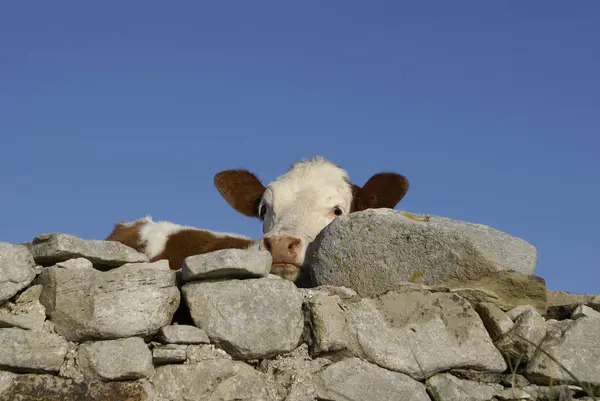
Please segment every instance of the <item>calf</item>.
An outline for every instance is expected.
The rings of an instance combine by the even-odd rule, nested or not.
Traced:
[[[116,224],[112,232],[105,240],[110,241],[118,241],[147,255],[151,262],[167,258],[171,269],[176,270],[182,267],[183,262],[186,257],[210,252],[222,249],[235,248],[246,248],[257,247],[258,243],[250,238],[233,234],[216,232],[180,225],[165,221],[154,222],[150,216],[130,222],[121,222]]]
[[[321,157],[317,156],[311,159],[295,163],[287,172],[265,187],[254,174],[246,170],[227,170],[217,173],[214,178],[214,184],[222,196],[235,210],[244,215],[262,220],[263,228],[263,235],[259,242],[259,249],[270,251],[273,257],[272,273],[292,281],[299,280],[309,247],[319,232],[337,217],[350,213],[371,208],[394,208],[405,195],[408,190],[408,180],[400,174],[389,172],[374,173],[361,188],[350,182],[346,171]]]

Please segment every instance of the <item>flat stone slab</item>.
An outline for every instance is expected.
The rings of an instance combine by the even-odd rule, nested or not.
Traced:
[[[523,240],[487,226],[430,215],[425,221],[416,221],[402,212],[389,209],[368,209],[337,218],[320,232],[308,251],[311,274],[315,285],[326,285],[345,286],[353,289],[362,296],[378,295],[394,288],[394,282],[417,280],[425,284],[437,284],[451,279],[473,280],[497,271],[513,270],[528,275],[534,274],[537,258],[536,248]]]
[[[21,245],[15,245],[5,242],[0,242],[0,305],[7,301],[30,284],[35,279],[35,262],[32,255],[26,247]]]
[[[152,350],[152,360],[155,365],[170,364],[181,363],[186,361],[187,357],[187,346],[179,344],[167,344],[162,346],[157,347]]]
[[[44,372],[55,373],[59,371],[67,353],[69,348],[69,343],[63,338],[58,335],[42,331],[38,331],[26,330],[18,328],[2,328],[0,331],[0,343],[1,347],[0,356],[0,366],[8,367],[11,370],[21,372]]]
[[[77,361],[85,377],[94,380],[110,381],[131,380],[150,377],[154,373],[154,369],[152,361],[152,354],[142,338],[136,337],[132,337],[124,339],[91,342],[87,342],[80,345],[78,349]]]
[[[272,259],[271,254],[267,251],[262,251],[251,249],[224,249],[203,254],[187,257],[184,261],[181,272],[182,280],[187,281],[191,281],[222,278],[253,278],[266,277],[269,275],[272,263]]]
[[[265,358],[290,351],[298,345],[304,326],[304,317],[302,311],[302,296],[293,283],[287,280],[262,279],[231,280],[210,282],[192,282],[183,286],[182,291],[195,325],[204,330],[212,342],[226,350],[230,355],[242,358]]]
[[[206,333],[201,329],[197,327],[189,325],[171,325],[160,328],[158,335],[159,340],[165,343],[176,344],[208,344],[210,341]]]
[[[387,401],[391,400],[414,401],[431,401],[423,384],[402,373],[392,372],[357,358],[349,358],[328,366],[321,372],[316,375],[315,380],[318,399],[337,401]]]
[[[91,240],[86,240],[73,235],[61,233],[52,233],[37,236],[29,243],[22,244],[28,247],[34,258],[36,263],[47,266],[77,258],[84,258],[96,265],[112,267],[118,267],[127,263],[140,263],[149,261],[147,256],[117,241]]]
[[[139,336],[143,337],[155,335],[160,328],[169,324],[180,303],[180,293],[176,285],[176,273],[168,269],[168,261],[163,260],[152,263],[132,263],[104,272],[93,269],[74,269],[55,267],[46,268],[35,280],[44,286],[39,300],[46,308],[49,319],[54,325],[55,331],[71,341],[105,340]]]

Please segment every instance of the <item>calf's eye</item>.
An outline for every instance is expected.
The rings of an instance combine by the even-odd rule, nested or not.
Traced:
[[[260,205],[259,210],[259,216],[262,220],[263,219],[266,213],[267,209],[265,205]]]
[[[343,213],[342,209],[336,206],[337,207],[334,207],[333,211],[336,216],[341,216]]]

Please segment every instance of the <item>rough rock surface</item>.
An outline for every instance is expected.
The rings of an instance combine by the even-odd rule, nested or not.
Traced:
[[[41,331],[26,330],[18,328],[4,328],[0,330],[0,367],[5,367],[12,371],[27,372],[58,372],[68,351],[69,345],[67,341],[58,335]]]
[[[501,310],[493,303],[480,303],[474,308],[479,314],[492,340],[494,340],[511,330],[514,324],[512,320]]]
[[[424,284],[437,284],[451,279],[466,280],[477,279],[496,271],[513,270],[529,275],[534,273],[537,257],[536,248],[523,240],[486,226],[433,216],[426,222],[416,221],[407,217],[403,213],[389,209],[370,209],[338,217],[317,236],[308,253],[313,255],[310,269],[315,285],[325,284],[350,287],[363,296],[380,294],[394,288],[394,282],[409,281],[417,275]]]
[[[248,358],[263,358],[290,351],[298,345],[303,331],[304,320],[302,310],[302,297],[292,282],[285,280],[262,279],[233,280],[210,282],[195,282],[186,284],[182,290],[195,325],[204,330],[212,342],[220,345],[232,356]]]
[[[422,292],[401,292],[391,291],[377,298],[344,301],[335,296],[328,299],[318,295],[313,302],[309,302],[312,324],[315,335],[315,353],[344,351],[387,369],[407,374],[419,380],[452,368],[470,368],[501,372],[508,368],[500,353],[494,346],[479,316],[465,300],[454,294]]]
[[[547,290],[547,310],[545,316],[548,319],[552,319],[559,320],[568,319],[576,308],[580,305],[586,305],[600,312],[600,294],[575,294],[564,291],[556,290]]]
[[[157,347],[152,350],[152,360],[155,365],[160,365],[170,363],[178,363],[186,361],[187,357],[187,346],[180,344],[166,344],[166,345]]]
[[[39,298],[42,287],[38,285],[30,287],[25,291],[19,295],[14,303],[8,302],[0,307],[0,328],[15,327],[32,330],[42,330],[46,316],[44,306],[39,302]]]
[[[218,401],[225,400],[248,401],[269,401],[273,399],[268,389],[265,375],[260,373],[244,362],[220,359],[202,361],[195,364],[169,365],[158,367],[152,379],[157,396],[169,401]]]
[[[266,277],[269,275],[272,263],[272,258],[270,252],[250,249],[225,249],[203,254],[192,256],[185,259],[181,270],[182,280],[187,281],[221,278],[253,278]]]
[[[35,270],[34,272],[35,263],[31,254],[26,247],[19,245],[15,245],[4,242],[0,242],[0,304],[4,303],[29,285],[35,279]]]
[[[22,244],[28,247],[34,258],[36,263],[43,265],[50,265],[81,257],[86,259],[97,265],[102,266],[117,267],[127,263],[148,262],[148,257],[144,254],[137,251],[116,241],[92,240],[87,240],[68,234],[58,233],[40,235],[36,237],[29,243]]]
[[[176,286],[175,273],[169,270],[165,260],[152,263],[126,264],[118,268],[105,272],[101,272],[94,269],[68,269],[53,267],[45,269],[35,281],[44,286],[40,300],[46,308],[49,318],[53,323],[57,333],[72,341],[81,341],[97,339],[112,339],[128,337],[153,335],[162,327],[169,324],[180,302],[180,293]]]
[[[77,381],[46,374],[41,375],[33,374],[26,374],[16,375],[0,372],[0,401],[118,401],[148,401],[151,391],[147,385],[139,382],[111,382],[89,381]]]
[[[90,342],[81,344],[78,350],[77,361],[86,378],[107,381],[129,380],[145,377],[150,377],[154,372],[151,352],[143,340],[137,336],[124,339],[99,341],[95,342]]]
[[[530,309],[521,314],[516,321],[512,329],[495,342],[496,347],[501,351],[505,358],[513,363],[512,367],[527,362],[531,359],[536,351],[536,346],[542,345],[546,332],[546,323],[543,317],[534,309]]]
[[[430,394],[435,394],[440,400],[447,401],[489,401],[495,394],[504,389],[502,385],[491,383],[481,383],[474,381],[460,379],[450,374],[442,373],[431,377],[426,381],[426,386]]]
[[[356,358],[349,358],[328,366],[321,372],[316,375],[315,382],[318,399],[337,401],[362,401],[366,400],[375,401],[401,400],[410,401],[430,401],[424,385],[404,374],[390,371]]]
[[[170,325],[161,328],[159,331],[159,338],[163,343],[178,344],[206,344],[210,342],[209,338],[203,330],[196,327],[188,325]]]

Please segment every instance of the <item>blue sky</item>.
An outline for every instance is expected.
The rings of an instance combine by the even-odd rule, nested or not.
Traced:
[[[320,154],[348,169],[352,180],[361,184],[376,171],[393,170],[406,174],[412,186],[398,208],[489,225],[531,242],[538,248],[537,274],[545,278],[550,288],[576,292],[600,293],[599,242],[600,167],[600,2],[589,0],[574,2],[540,1],[380,2],[335,1],[273,2],[25,1],[2,2],[0,12],[0,241],[24,242],[44,232],[66,232],[90,239],[103,239],[117,220],[130,220],[146,215],[198,227],[259,236],[261,224],[232,210],[213,187],[212,175],[225,168],[250,168],[265,181],[273,180],[297,160]]]

